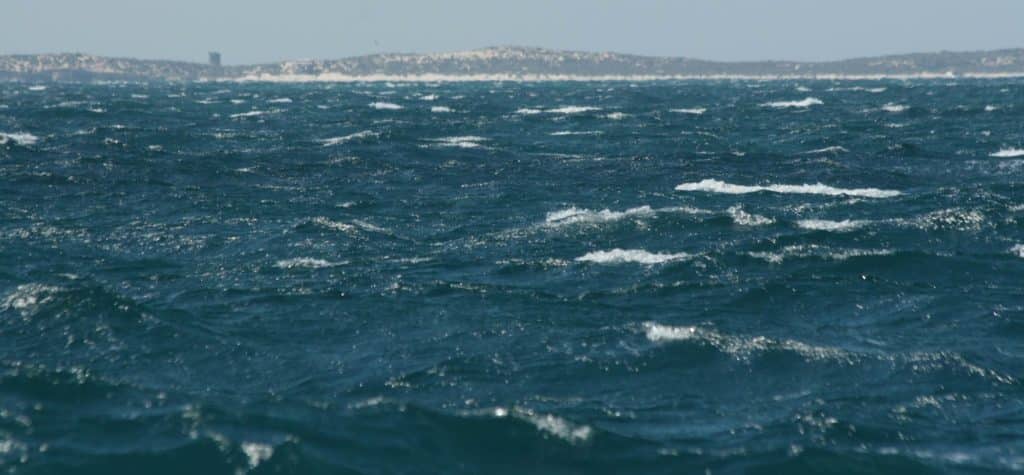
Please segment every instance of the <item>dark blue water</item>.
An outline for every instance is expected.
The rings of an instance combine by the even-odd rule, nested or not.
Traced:
[[[379,84],[342,84],[0,85],[0,449],[0,469],[13,473],[988,473],[1024,469],[1024,80],[944,81]]]

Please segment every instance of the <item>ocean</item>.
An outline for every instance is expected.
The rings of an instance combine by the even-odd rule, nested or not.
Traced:
[[[588,473],[1004,473],[1024,467],[1024,79],[950,80],[373,83],[0,84],[0,469],[7,473],[255,473]]]

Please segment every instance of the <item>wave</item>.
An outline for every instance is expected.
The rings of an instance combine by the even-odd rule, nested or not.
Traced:
[[[739,206],[733,206],[727,210],[736,225],[749,226],[757,226],[770,225],[775,223],[774,219],[759,215],[747,213]]]
[[[294,101],[293,100],[287,97],[283,97],[281,98],[277,98],[266,101],[269,103],[291,103]]]
[[[543,113],[543,110],[539,109],[531,108],[520,108],[515,111],[516,114],[523,115],[534,115]]]
[[[690,214],[698,214],[709,213],[704,210],[687,207],[670,207],[654,209],[646,205],[621,211],[612,211],[608,209],[597,211],[573,207],[548,213],[545,219],[545,224],[549,226],[562,226],[574,224],[595,224],[611,222],[634,217],[652,217],[661,212],[674,212]]]
[[[1017,244],[1010,249],[1010,252],[1021,258],[1024,258],[1024,244]]]
[[[476,136],[457,136],[455,137],[447,137],[430,140],[435,143],[436,146],[445,147],[472,148],[483,147],[479,142],[487,141],[487,138]]]
[[[670,112],[695,115],[700,115],[704,114],[707,110],[706,108],[680,108],[676,109],[670,109]]]
[[[24,132],[8,133],[0,132],[0,145],[6,144],[10,142],[23,146],[33,145],[37,143],[39,139],[38,137],[32,134]]]
[[[445,106],[444,106],[434,106],[430,109],[432,113],[450,113],[454,111],[449,107]]]
[[[315,269],[339,266],[342,265],[347,264],[347,262],[331,262],[326,260],[306,257],[298,257],[300,258],[295,258],[280,260],[275,263],[276,267],[284,269],[307,268]]]
[[[812,97],[808,97],[798,101],[785,101],[773,102],[762,104],[763,107],[780,108],[805,108],[817,105],[822,105],[825,103],[819,99]]]
[[[419,98],[420,100],[425,101],[433,101],[438,100],[439,96],[434,94],[430,94],[428,95],[424,95]]]
[[[243,442],[240,446],[247,459],[248,464],[250,469],[254,469],[264,461],[268,460],[273,456],[274,450],[273,446],[254,442]]]
[[[240,118],[255,117],[270,114],[277,112],[278,111],[271,111],[254,110],[246,112],[240,113],[230,114],[229,118]]]
[[[786,194],[806,194],[836,196],[856,196],[872,198],[888,198],[901,195],[900,191],[871,188],[848,189],[837,188],[822,184],[781,185],[752,186],[731,184],[714,179],[706,179],[695,183],[684,183],[676,186],[676,191],[698,191],[729,194],[744,194],[765,191]]]
[[[369,130],[365,130],[344,136],[328,138],[319,140],[325,147],[338,145],[353,140],[370,137],[375,137],[379,136],[379,133]]]
[[[588,253],[575,259],[578,262],[588,262],[602,264],[638,263],[639,264],[651,265],[664,263],[688,259],[692,257],[689,253],[652,253],[645,250],[627,250],[618,248],[607,251],[597,251]]]
[[[1024,149],[1010,148],[1005,148],[991,154],[990,157],[999,158],[1012,158],[1024,156]]]
[[[858,229],[870,224],[870,221],[862,220],[847,220],[837,221],[816,219],[797,220],[797,226],[804,229],[820,231],[839,232],[846,232]]]
[[[887,112],[894,113],[900,113],[906,111],[909,107],[909,106],[892,103],[887,103],[881,107],[882,110]]]
[[[28,89],[30,91],[45,91],[47,88],[47,86],[39,85],[35,85],[33,86],[29,86]]]
[[[838,348],[813,345],[789,339],[779,340],[763,336],[743,337],[723,334],[712,329],[692,326],[669,326],[647,321],[644,325],[645,336],[650,342],[660,343],[684,341],[695,341],[712,346],[721,351],[741,359],[749,359],[753,354],[774,351],[785,351],[797,353],[808,360],[838,360],[849,363],[858,359],[857,355]]]
[[[18,286],[0,302],[0,309],[10,309],[24,312],[29,311],[38,306],[46,303],[52,300],[54,294],[63,290],[62,288],[58,287],[35,283],[31,283]]]
[[[874,256],[887,256],[895,254],[895,251],[888,249],[841,249],[837,250],[821,245],[812,244],[810,245],[795,245],[787,246],[776,252],[761,251],[746,253],[751,257],[764,260],[769,263],[779,264],[788,258],[817,258],[838,261],[842,261],[857,257]]]
[[[379,110],[400,110],[404,108],[397,104],[386,102],[374,102],[369,104],[370,107]]]
[[[586,106],[562,106],[564,107],[555,108],[546,110],[545,112],[555,114],[561,114],[566,115],[597,111],[602,109],[598,107]]]
[[[817,149],[805,152],[802,154],[809,154],[832,153],[848,153],[849,150],[841,146],[830,146],[821,149]]]
[[[629,115],[621,112],[614,112],[606,115],[605,117],[611,120],[622,120]]]
[[[600,135],[604,133],[601,131],[557,131],[549,134],[551,136],[572,136],[595,135]]]
[[[356,230],[356,226],[341,222],[333,221],[325,217],[321,216],[319,217],[313,218],[312,223],[319,226],[334,230],[347,232]]]
[[[984,111],[987,112],[992,112],[998,110],[1000,107],[992,105],[987,105],[984,107]]]

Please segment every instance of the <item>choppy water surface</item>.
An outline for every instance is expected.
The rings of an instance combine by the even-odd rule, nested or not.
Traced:
[[[426,473],[982,473],[1024,470],[1024,81],[946,81],[377,84],[0,85],[0,467],[11,473]]]

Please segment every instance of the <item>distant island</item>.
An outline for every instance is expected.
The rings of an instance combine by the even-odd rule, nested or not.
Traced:
[[[1024,77],[1024,48],[989,51],[921,53],[820,62],[772,61],[740,62],[720,62],[678,57],[656,57],[626,54],[564,51],[522,47],[491,47],[472,51],[430,54],[376,54],[332,60],[301,60],[253,65],[220,66],[219,54],[212,53],[210,63],[114,58],[75,53],[0,56],[0,81],[194,81],[217,80],[266,81],[386,81],[503,80],[572,80],[746,78],[785,79],[956,77]]]

